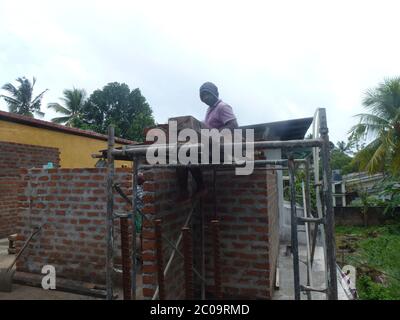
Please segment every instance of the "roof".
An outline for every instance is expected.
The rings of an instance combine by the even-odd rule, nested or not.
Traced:
[[[303,139],[313,120],[312,116],[307,118],[303,118],[281,121],[251,125],[243,126],[239,127],[242,129],[254,129],[255,140],[279,140],[283,141],[292,140]]]
[[[92,131],[69,127],[51,122],[37,119],[13,113],[2,111],[0,111],[0,119],[5,121],[18,123],[34,127],[50,130],[63,132],[69,134],[77,135],[91,138],[101,140],[108,141],[108,136],[103,134],[97,133]],[[130,140],[116,137],[115,140],[116,143],[124,144],[124,145],[137,143]]]

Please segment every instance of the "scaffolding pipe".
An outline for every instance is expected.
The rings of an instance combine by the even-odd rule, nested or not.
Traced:
[[[335,247],[334,224],[334,218],[332,192],[332,176],[330,164],[330,147],[327,122],[325,109],[320,109],[320,135],[323,141],[321,151],[323,178],[323,188],[325,205],[326,211],[325,215],[326,219],[326,245],[328,272],[328,300],[338,300],[337,283],[336,258]]]
[[[212,220],[211,223],[211,227],[213,244],[212,245],[213,249],[214,271],[214,290],[215,298],[220,300],[221,298],[222,300],[221,280],[220,257],[220,242],[219,225],[219,221],[217,220]]]
[[[193,247],[191,230],[187,227],[183,227],[181,230],[183,235],[183,241],[184,267],[185,289],[185,300],[191,300],[194,298],[193,267]]]
[[[134,158],[132,162],[133,166],[132,171],[132,199],[131,206],[132,213],[131,217],[132,221],[132,259],[131,257],[132,263],[132,272],[131,270],[132,276],[132,294],[133,300],[136,300],[136,289],[137,285],[136,281],[137,269],[137,260],[136,262],[137,255],[136,232],[136,219],[137,211],[136,213],[137,203],[137,189],[138,163],[137,158]]]
[[[159,300],[165,300],[165,284],[163,262],[164,261],[163,257],[162,236],[162,228],[161,221],[162,220],[159,219],[155,220],[155,228],[156,246],[157,268],[157,275],[159,291]]]
[[[201,274],[204,279],[205,277],[205,229],[205,220],[202,201],[200,198],[199,208],[201,217]],[[206,285],[204,281],[201,281],[201,300],[205,300],[205,285]]]
[[[131,267],[129,241],[129,225],[127,217],[120,217],[121,243],[121,251],[122,263],[123,295],[123,300],[131,300],[132,297],[131,292]]]
[[[297,222],[296,201],[295,178],[295,165],[293,160],[289,159],[288,165],[289,167],[290,191],[291,216],[291,243],[293,259],[294,284],[294,292],[295,300],[300,300],[300,283],[299,260],[298,245]]]
[[[114,159],[111,150],[113,150],[115,141],[114,132],[114,127],[109,126],[108,131],[108,142],[107,165],[107,204],[106,227],[107,254],[106,259],[106,296],[107,300],[113,300],[113,290],[112,273],[114,268],[113,263],[113,206],[114,202],[113,193],[114,166]]]
[[[221,148],[227,147],[231,147],[240,146],[245,147],[250,146],[256,149],[265,148],[271,149],[290,148],[298,148],[317,147],[321,147],[324,142],[320,139],[307,139],[305,140],[299,140],[277,141],[256,141],[252,142],[230,143],[224,143],[220,144]],[[185,144],[178,144],[175,146],[168,144],[157,144],[130,146],[122,147],[122,149],[113,149],[111,153],[115,156],[140,155],[145,155],[149,149],[152,150],[163,150],[167,151],[173,148],[179,148],[183,145],[187,148],[204,148],[204,145],[200,143],[192,144],[183,143]]]
[[[164,277],[166,276],[171,265],[172,261],[175,256],[175,253],[178,252],[180,253],[178,249],[179,246],[181,241],[182,241],[182,232],[180,232],[179,236],[174,246],[173,245],[173,250],[170,256],[166,266],[163,273],[164,273]],[[196,203],[192,208],[192,209],[189,213],[184,224],[184,227],[187,226],[190,221],[191,218],[194,211],[195,206],[197,203],[196,201]],[[159,292],[159,287],[157,286],[156,290],[152,298],[152,300],[155,300]],[[204,278],[200,275],[198,273],[198,275],[204,282]]]

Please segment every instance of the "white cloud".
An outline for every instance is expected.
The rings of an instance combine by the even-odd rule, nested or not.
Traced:
[[[205,81],[213,81],[219,86],[222,98],[232,105],[241,124],[259,123],[313,115],[316,108],[326,106],[332,141],[345,139],[347,131],[354,122],[353,115],[361,111],[361,99],[364,91],[382,81],[384,77],[400,75],[397,16],[400,7],[396,1],[208,1],[113,1],[24,1],[0,3],[0,84],[11,81],[20,76],[37,77],[37,90],[49,88],[43,103],[58,100],[64,88],[81,87],[90,92],[112,81],[126,82],[131,88],[139,87],[152,106],[157,122],[164,122],[171,116],[190,114],[202,119],[206,108],[198,99],[198,87]],[[46,120],[56,115],[47,110]]]

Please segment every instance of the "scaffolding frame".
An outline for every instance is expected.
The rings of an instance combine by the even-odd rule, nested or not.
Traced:
[[[332,177],[330,163],[330,146],[325,108],[318,108],[314,117],[313,131],[317,120],[318,137],[312,139],[281,141],[254,141],[254,149],[284,149],[291,150],[304,147],[312,148],[315,162],[315,155],[320,156],[322,161],[322,181],[315,181],[314,186],[317,191],[317,208],[318,216],[312,216],[310,205],[310,163],[309,158],[301,159],[294,159],[291,155],[288,159],[272,160],[254,160],[254,168],[262,170],[288,170],[290,183],[291,221],[291,246],[293,257],[294,291],[294,299],[300,300],[300,292],[306,292],[308,299],[312,299],[310,292],[324,292],[328,300],[338,300],[337,284],[333,202],[332,195]],[[114,295],[112,274],[115,270],[113,265],[114,253],[114,218],[131,218],[132,224],[132,232],[131,295],[132,299],[136,299],[136,225],[135,227],[137,178],[139,167],[167,168],[182,167],[197,167],[213,170],[213,183],[215,187],[216,171],[238,167],[244,164],[182,164],[178,163],[161,165],[141,165],[139,160],[145,156],[147,151],[153,145],[139,145],[125,146],[120,149],[115,148],[114,128],[110,126],[108,132],[107,165],[107,204],[106,227],[107,254],[106,259],[106,298],[110,300],[114,299]],[[187,225],[196,206],[192,206],[178,239],[175,244],[162,235],[161,220],[150,220],[142,213],[142,217],[154,224],[157,241],[157,258],[162,260],[162,239],[173,249],[166,266],[161,275],[162,265],[158,272],[158,285],[153,300],[158,296],[165,299],[164,285],[163,280],[176,253],[180,255],[184,260],[186,297],[191,297],[193,293],[193,278],[187,273],[190,268],[202,281],[201,297],[205,300],[204,233],[204,217],[201,211],[202,248],[201,273],[194,267],[188,259],[194,254],[191,247],[185,242],[183,255],[178,248],[181,240],[192,239]],[[321,233],[324,237],[325,247],[325,262],[326,288],[315,288],[310,285],[310,277],[319,227],[323,227]],[[307,265],[307,285],[301,285],[300,280],[298,233],[298,224],[305,224],[308,230],[313,230],[311,252],[307,245],[307,250],[310,254]],[[132,160],[132,197],[131,201],[114,182],[115,169],[114,160]],[[295,178],[298,163],[305,167],[305,185],[304,198],[305,214],[302,218],[297,215],[296,201]],[[219,223],[215,216],[211,224],[214,242],[213,252],[214,256],[215,294],[217,298],[222,298],[218,263],[219,255]],[[132,206],[131,213],[126,215],[114,213],[114,189]],[[163,148],[167,150],[171,146],[167,145],[157,145],[158,149]],[[220,146],[229,145],[234,146],[238,143],[225,143]],[[319,196],[320,186],[322,189],[322,202]],[[246,147],[249,142],[242,142],[242,146]],[[122,279],[129,279],[128,275],[124,274]],[[176,148],[182,147],[177,143]]]

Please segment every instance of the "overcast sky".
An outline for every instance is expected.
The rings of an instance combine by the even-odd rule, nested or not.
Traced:
[[[219,88],[221,98],[232,106],[241,125],[284,120],[312,116],[317,107],[326,107],[332,141],[346,139],[348,130],[356,121],[352,116],[362,111],[361,100],[365,91],[381,82],[386,77],[400,76],[399,1],[219,1],[149,1],[85,1],[0,1],[0,86],[19,77],[37,78],[36,93],[48,88],[41,110],[46,112],[45,121],[57,115],[46,108],[47,103],[57,101],[65,88],[84,88],[89,93],[113,81],[124,82],[132,89],[139,87],[151,106],[157,123],[165,123],[169,117],[190,114],[202,120],[207,107],[199,101],[198,88],[204,81],[213,81]],[[2,100],[0,109],[8,110]]]

